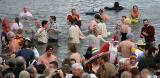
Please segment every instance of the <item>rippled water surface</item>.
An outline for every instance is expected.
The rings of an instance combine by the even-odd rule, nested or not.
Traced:
[[[128,17],[133,5],[138,5],[140,10],[142,11],[142,18],[146,18],[150,20],[150,24],[154,26],[155,26],[156,32],[156,40],[158,45],[160,40],[159,38],[160,36],[159,32],[160,28],[159,26],[160,24],[159,17],[160,9],[159,11],[160,5],[160,0],[0,0],[0,17],[5,17],[9,18],[10,21],[17,16],[21,12],[24,5],[28,6],[29,7],[29,11],[33,14],[33,18],[30,21],[30,25],[24,25],[24,28],[28,28],[36,25],[34,23],[36,19],[42,19],[40,20],[46,19],[44,20],[49,20],[49,16],[53,15],[57,16],[57,23],[59,23],[63,30],[61,34],[60,33],[60,38],[58,44],[49,42],[49,44],[53,45],[55,49],[54,53],[58,58],[59,61],[63,61],[62,60],[70,55],[67,45],[68,45],[68,41],[67,39],[69,26],[67,24],[66,18],[68,14],[70,14],[71,7],[72,8],[76,8],[78,13],[84,21],[83,22],[82,30],[87,30],[89,23],[93,18],[93,16],[87,16],[83,13],[92,8],[96,8],[99,9],[104,7],[105,6],[109,6],[111,7],[115,1],[119,1],[121,3],[119,4],[123,6],[126,8],[122,11],[117,13],[113,11],[105,11],[111,18],[111,20],[107,22],[106,22],[108,30],[108,31],[112,32],[115,31],[114,28],[116,22],[120,22],[121,16],[126,15]],[[138,38],[139,40],[139,35],[141,28],[144,25],[140,23],[139,25],[133,26],[132,27],[132,31],[135,32],[136,36],[134,42],[137,42]],[[85,53],[88,46],[88,41],[81,41],[80,47],[78,48],[78,52],[82,53],[81,54],[81,55]],[[41,55],[42,54],[43,54],[45,49],[42,48],[46,48],[40,45],[38,45],[38,49]],[[113,34],[106,40],[111,40],[114,33]]]

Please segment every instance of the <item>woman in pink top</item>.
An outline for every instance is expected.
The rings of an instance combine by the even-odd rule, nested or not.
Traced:
[[[70,59],[75,59],[77,63],[80,63],[81,61],[81,57],[79,53],[77,51],[75,44],[70,44],[69,46],[69,50],[70,50],[72,54],[71,53]]]

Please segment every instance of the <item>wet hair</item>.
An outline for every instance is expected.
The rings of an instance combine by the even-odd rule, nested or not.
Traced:
[[[77,9],[73,8],[72,7],[71,11],[75,11],[73,10],[77,11],[75,10]]]
[[[136,7],[138,10],[138,6],[136,5],[134,5],[133,8]]]
[[[119,7],[119,2],[115,2],[114,5],[114,7]]]
[[[50,18],[54,20],[55,22],[56,20],[56,16],[50,16]]]
[[[126,16],[122,16],[122,17],[127,18]]]
[[[146,21],[148,22],[148,19],[144,19],[143,22]]]
[[[57,68],[58,68],[58,63],[59,62],[53,61],[49,63],[53,65]]]
[[[40,64],[36,66],[36,67],[38,74],[43,74],[43,72],[46,68],[47,67],[43,64]]]
[[[95,14],[94,18],[97,19],[99,19],[101,22],[102,18],[100,14]]]
[[[72,53],[76,53],[77,51],[76,45],[74,44],[69,44],[69,49]]]
[[[99,11],[100,12],[104,12],[101,8]]]
[[[19,27],[19,18],[17,17],[16,16],[15,21],[18,25]]]
[[[71,22],[71,24],[75,24],[75,20],[73,18],[69,18],[69,22]]]
[[[44,24],[45,26],[48,22],[49,21],[43,20],[42,23],[42,27],[44,27]]]

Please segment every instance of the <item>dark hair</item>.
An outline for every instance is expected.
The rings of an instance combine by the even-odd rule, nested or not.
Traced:
[[[101,8],[99,11],[100,12],[104,12]]]
[[[18,25],[19,27],[19,18],[17,17],[16,16],[15,21]]]
[[[62,63],[62,65],[69,64],[67,65],[71,66],[71,63],[69,58],[65,58]]]
[[[106,54],[102,56],[102,59],[105,61],[103,62],[108,62],[108,58],[107,54]]]
[[[148,56],[152,56],[152,53],[155,53],[156,49],[155,47],[150,47],[148,50]]]
[[[38,74],[43,74],[43,72],[46,68],[47,67],[43,64],[40,64],[36,66],[36,67]]]
[[[122,16],[122,17],[127,18],[126,16]]]
[[[54,61],[50,62],[50,64],[52,64],[58,68],[58,62]]]
[[[69,22],[71,22],[71,24],[75,24],[75,20],[73,18],[69,18]]]
[[[31,48],[33,46],[32,43],[29,42],[28,45],[26,45],[25,44],[26,48]]]
[[[77,48],[76,48],[75,44],[69,44],[69,49],[72,53],[76,53],[77,52]]]
[[[119,7],[119,2],[115,2],[114,5],[114,7]]]
[[[99,19],[101,22],[102,18],[100,14],[95,14],[94,18],[97,19]]]
[[[56,17],[54,16],[50,16],[50,18],[54,20],[55,21],[56,21]]]
[[[143,22],[146,21],[148,21],[148,19],[144,19]]]
[[[48,23],[48,21],[44,20],[42,22],[42,27]]]
[[[70,61],[74,61],[76,64],[76,60],[74,59],[70,59]]]

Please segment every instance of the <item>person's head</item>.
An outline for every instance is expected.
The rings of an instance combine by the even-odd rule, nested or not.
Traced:
[[[87,73],[83,73],[81,77],[82,78],[91,78],[91,76]]]
[[[96,58],[91,61],[93,64],[100,65],[101,61],[102,61],[101,57],[98,57]]]
[[[28,11],[28,7],[26,6],[24,6],[24,13],[27,13]]]
[[[4,78],[15,78],[15,75],[12,73],[6,73],[4,76]]]
[[[19,18],[17,16],[15,19],[15,21],[19,26]]]
[[[101,8],[99,11],[100,16],[103,12],[104,12]]]
[[[150,47],[148,50],[148,56],[154,56],[152,57],[156,56],[157,52],[156,53],[156,48],[154,47]]]
[[[42,27],[47,29],[48,27],[48,21],[44,20],[42,22]]]
[[[151,76],[151,72],[147,69],[142,69],[142,70],[140,74],[142,78],[147,78],[150,74]]]
[[[126,71],[125,71],[121,74],[121,78],[132,78],[132,74],[130,72]]]
[[[126,36],[128,40],[133,41],[134,37],[134,34],[132,33],[128,33]]]
[[[43,74],[43,73],[46,68],[47,67],[43,64],[40,64],[36,66],[37,72],[39,74]]]
[[[100,14],[95,14],[95,16],[94,17],[96,22],[98,23],[102,21],[102,18]]]
[[[137,57],[136,54],[131,54],[130,57],[130,62],[132,66],[136,65],[137,61]]]
[[[58,68],[58,62],[54,61],[52,61],[51,63],[50,61],[49,68],[57,70]]]
[[[73,8],[71,11],[72,15],[75,15],[76,13],[76,9]]]
[[[26,45],[26,49],[28,49],[32,50],[32,43],[28,43],[30,44]]]
[[[143,22],[144,26],[147,27],[148,27],[149,23],[148,19],[144,19]]]
[[[119,61],[119,69],[121,70],[125,69],[124,68],[125,59],[121,58]]]
[[[71,61],[70,58],[65,58],[62,63],[62,65],[68,64],[71,68],[72,65],[70,61]]]
[[[108,58],[107,54],[106,54],[102,56],[101,58],[102,62],[101,60],[102,63],[104,59],[104,62],[108,62]]]
[[[133,6],[133,11],[136,12],[138,11],[138,6],[136,5]]]
[[[37,74],[37,72],[36,68],[32,66],[33,67],[28,67],[27,70],[30,74],[30,78],[36,78]]]
[[[28,38],[25,38],[24,45],[26,46],[31,43],[31,42],[30,38],[26,37]]]
[[[72,43],[70,44],[69,45],[69,49],[71,52],[72,53],[76,53],[77,51],[76,45]]]
[[[125,26],[126,25],[130,25],[131,23],[130,19],[128,18],[127,17],[124,21]]]
[[[26,65],[25,59],[21,56],[17,56],[19,57],[16,57],[16,65],[17,67],[21,67],[21,68],[25,69],[25,65]]]
[[[93,30],[93,34],[97,37],[99,35],[97,30],[95,30],[97,29]]]
[[[20,72],[19,77],[20,78],[30,78],[30,73],[27,71],[24,70]]]
[[[122,23],[124,23],[124,21],[127,17],[126,16],[122,16],[122,20],[121,18]]]
[[[48,57],[50,57],[52,54],[54,49],[53,48],[51,45],[48,45],[46,48],[46,52]]]
[[[45,77],[49,75],[50,71],[50,68],[46,68],[43,73],[43,74]]]
[[[56,17],[54,16],[50,16],[50,22],[52,23],[56,22]]]
[[[131,71],[131,67],[130,60],[128,58],[126,61],[125,59],[124,66],[124,70],[127,71]]]
[[[7,37],[9,41],[10,40],[14,39],[15,35],[14,32],[11,31],[7,33]]]
[[[71,66],[72,65],[76,63],[76,60],[74,59],[70,59]]]
[[[76,76],[81,76],[82,75],[84,71],[83,72],[83,67],[80,63],[76,63],[72,65],[72,73]]]
[[[38,18],[35,22],[37,28],[40,28],[41,22]]]
[[[23,30],[21,29],[19,29],[18,28],[17,33],[22,35],[23,34]]]
[[[138,68],[132,68],[131,72],[132,74],[132,78],[140,78],[140,74]]]
[[[115,2],[114,5],[114,7],[119,7],[119,2]]]
[[[10,68],[15,67],[16,63],[16,59],[14,58],[9,58],[8,60],[8,64]]]
[[[75,24],[75,20],[72,18],[68,18],[70,19],[66,21],[68,21],[68,25],[70,25]]]
[[[71,72],[71,68],[69,64],[66,64],[62,65],[61,69],[64,74],[65,77],[67,75],[64,73],[70,73]]]

